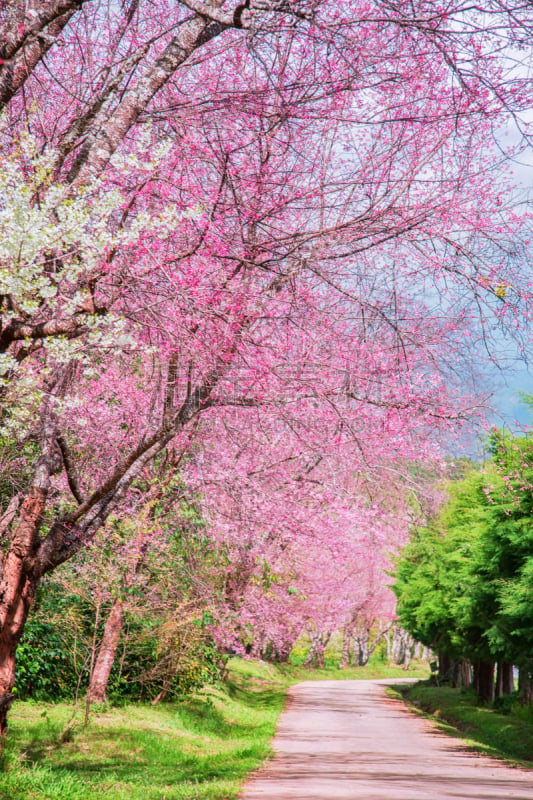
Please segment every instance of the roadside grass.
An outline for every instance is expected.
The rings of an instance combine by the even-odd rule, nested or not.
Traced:
[[[158,705],[132,704],[117,708],[105,705],[93,707],[88,727],[84,729],[81,711],[69,727],[73,707],[65,703],[50,704],[27,701],[15,703],[10,715],[10,724],[0,777],[0,800],[235,800],[247,776],[271,754],[270,742],[289,686],[303,680],[413,676],[420,670],[407,673],[401,669],[382,665],[344,670],[331,667],[325,670],[309,670],[297,665],[276,666],[262,662],[231,659],[224,684],[206,689],[178,702]]]
[[[229,684],[228,689],[212,687],[180,702],[158,706],[130,705],[120,708],[99,707],[92,713],[89,726],[84,731],[81,717],[71,732],[71,741],[61,743],[61,735],[71,714],[68,704],[18,703],[13,707],[4,761],[5,769],[0,778],[0,800],[151,800],[229,800],[236,797],[245,777],[268,757],[277,719],[284,704],[285,687],[281,681],[258,679],[242,670],[245,680]]]
[[[424,683],[420,683],[407,687],[392,687],[387,690],[389,695],[403,698],[412,707],[423,713],[435,722],[442,732],[463,739],[469,748],[531,769],[533,760],[533,711],[516,703],[509,706],[508,713],[503,713],[489,706],[480,705],[473,691],[454,689],[444,686],[438,687]]]
[[[312,680],[360,680],[397,678],[401,679],[412,678],[426,679],[430,672],[428,665],[420,662],[413,662],[408,670],[396,665],[377,663],[372,663],[363,667],[352,667],[340,669],[334,664],[329,664],[326,659],[325,669],[309,669],[300,664],[287,664],[279,665],[279,671],[290,684]]]

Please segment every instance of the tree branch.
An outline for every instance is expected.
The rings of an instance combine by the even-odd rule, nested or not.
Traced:
[[[181,0],[182,4],[197,14],[207,19],[218,22],[222,25],[229,27],[233,26],[234,22],[234,13],[228,14],[223,13],[217,8],[208,3],[203,0]]]
[[[19,494],[12,497],[5,511],[0,518],[0,539],[2,538],[8,529],[17,512],[21,502],[21,498]]]
[[[68,173],[67,180],[75,185],[83,185],[102,172],[111,157],[151,100],[168,81],[193,52],[219,35],[232,25],[195,16],[183,23],[177,33],[135,86],[127,90],[118,106],[91,128],[83,147]]]
[[[72,494],[80,506],[84,501],[79,485],[73,460],[70,450],[65,439],[59,431],[57,437],[57,442],[61,453],[69,487]]]
[[[10,322],[0,334],[0,353],[5,353],[13,342],[17,341],[41,339],[50,337],[65,336],[69,339],[77,338],[87,331],[87,327],[83,325],[75,318],[71,318],[64,320],[50,320],[46,322],[32,324],[14,321]]]
[[[34,8],[24,16],[19,25],[12,25],[11,29],[4,32],[0,28],[0,42],[3,38],[3,45],[0,49],[0,109],[8,104],[53,44],[72,17],[87,0],[55,0],[46,5],[39,12]]]

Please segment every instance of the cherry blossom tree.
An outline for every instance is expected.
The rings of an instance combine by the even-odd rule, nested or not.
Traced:
[[[435,429],[467,418],[478,401],[453,388],[453,371],[463,376],[467,336],[476,341],[489,334],[490,320],[520,326],[527,315],[528,283],[519,271],[523,221],[508,205],[505,189],[495,189],[494,171],[501,156],[490,134],[506,121],[506,112],[520,124],[529,86],[509,63],[526,42],[528,10],[488,1],[478,12],[457,3],[438,9],[421,1],[407,10],[391,2],[211,2],[120,6],[49,0],[36,6],[12,1],[1,8],[0,96],[5,106],[2,182],[8,188],[0,204],[3,242],[0,251],[3,423],[5,434],[37,445],[32,476],[18,493],[8,496],[2,525],[7,538],[0,586],[0,727],[3,731],[14,679],[15,650],[41,576],[77,554],[113,514],[132,514],[153,470],[171,447],[178,458],[200,449],[206,426],[235,413],[241,426],[268,420],[280,441],[280,461],[289,456],[300,471],[331,449],[352,449],[355,471],[420,454],[421,442]],[[296,455],[281,456],[285,436],[292,437]]]
[[[385,629],[394,616],[394,597],[388,587],[391,558],[405,542],[413,522],[423,513],[413,502],[407,479],[390,473],[405,468],[401,452],[395,457],[377,452],[373,460],[361,458],[361,453],[347,440],[340,448],[335,437],[315,428],[307,428],[305,438],[298,435],[293,418],[291,427],[281,427],[278,417],[271,417],[263,411],[258,417],[249,409],[245,426],[233,410],[204,427],[202,443],[185,467],[184,479],[197,498],[218,552],[225,554],[227,562],[222,592],[219,581],[211,600],[216,626],[215,633],[222,646],[229,650],[279,658],[287,657],[295,640],[307,627],[315,644],[310,655],[319,659],[332,633],[345,626],[351,635],[366,638],[379,619]],[[404,432],[404,451],[408,448],[409,432]]]

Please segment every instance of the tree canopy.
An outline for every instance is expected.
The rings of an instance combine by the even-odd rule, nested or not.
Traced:
[[[277,625],[278,609],[312,607],[311,582],[338,601],[321,608],[316,594],[313,613],[351,615],[361,598],[345,590],[355,571],[369,601],[390,609],[390,594],[374,591],[375,578],[412,523],[410,462],[434,469],[444,453],[441,444],[476,424],[486,403],[474,366],[505,329],[521,347],[529,346],[530,280],[528,265],[530,219],[516,203],[505,166],[529,145],[526,112],[532,101],[527,69],[533,39],[529,4],[508,6],[499,0],[479,4],[334,0],[155,0],[116,4],[98,0],[7,0],[0,9],[0,347],[0,434],[6,443],[0,528],[4,541],[0,579],[0,732],[4,729],[15,678],[15,653],[41,581],[90,545],[103,549],[120,524],[135,543],[139,526],[178,474],[229,562],[212,586],[227,600],[228,618],[262,617],[266,634],[283,638],[292,625]],[[159,527],[147,525],[145,548]],[[508,146],[500,133],[512,128]]]
[[[397,568],[394,590],[398,598],[397,612],[401,623],[415,636],[428,645],[455,658],[505,662],[531,668],[531,577],[533,566],[533,518],[531,513],[533,466],[531,433],[521,436],[495,431],[490,439],[492,456],[482,468],[473,468],[463,478],[447,485],[449,497],[440,513],[429,526],[415,531],[412,540],[403,550]]]

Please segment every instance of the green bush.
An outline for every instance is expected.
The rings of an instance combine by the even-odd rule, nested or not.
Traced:
[[[495,698],[493,705],[494,709],[501,714],[506,715],[511,714],[514,708],[518,706],[518,693],[516,692],[510,695],[503,695]]]
[[[67,595],[54,582],[45,582],[39,590],[21,641],[17,650],[15,693],[18,697],[52,701],[74,697],[80,680],[88,662],[88,641],[91,629],[90,606],[75,596]]]

